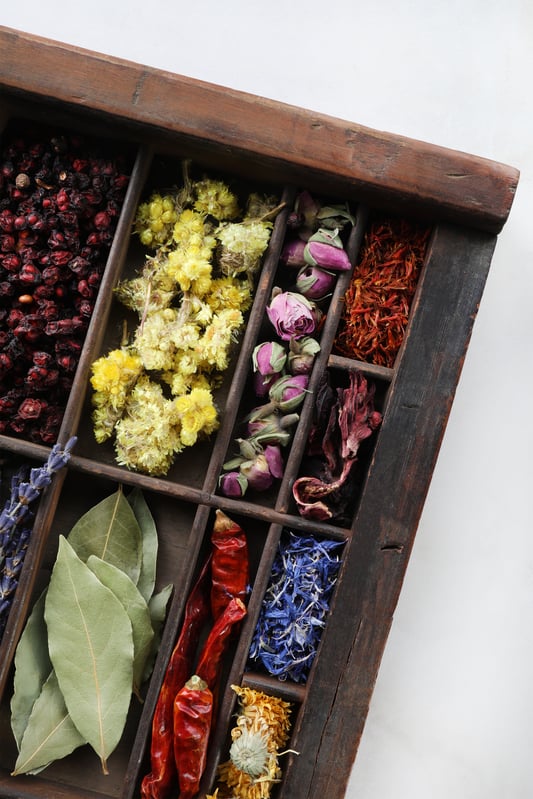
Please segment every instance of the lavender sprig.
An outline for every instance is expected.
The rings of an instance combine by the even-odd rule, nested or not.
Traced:
[[[317,650],[329,610],[331,597],[340,566],[341,558],[340,552],[341,542],[316,538],[312,536],[298,536],[290,531],[288,540],[281,541],[273,564],[269,586],[265,594],[258,621],[253,636],[249,654],[250,660],[260,663],[268,673],[282,680],[289,679],[301,683],[306,681]]]
[[[72,437],[63,448],[59,443],[54,445],[45,464],[31,469],[28,476],[27,469],[23,468],[11,479],[11,492],[0,514],[0,639],[3,634],[16,588],[31,534],[34,515],[30,506],[51,483],[53,475],[67,464],[72,449],[77,441],[76,437]]]

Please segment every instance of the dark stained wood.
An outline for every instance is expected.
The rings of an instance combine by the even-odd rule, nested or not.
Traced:
[[[315,798],[343,794],[355,755],[354,744],[360,739],[377,673],[406,569],[417,526],[462,366],[464,351],[483,289],[496,239],[489,235],[439,228],[434,236],[402,357],[390,393],[386,411],[364,493],[354,522],[353,537],[349,544],[333,609],[336,621],[326,629],[293,748],[306,754],[288,774],[285,788],[288,794]],[[470,277],[466,284],[461,278],[466,271]]]
[[[90,128],[91,133],[122,139],[137,150],[136,165],[62,428],[62,439],[76,433],[79,441],[66,471],[44,498],[0,652],[0,796],[28,799],[97,799],[138,797],[140,780],[146,771],[153,709],[179,628],[186,596],[202,560],[215,507],[238,519],[253,543],[256,561],[247,617],[227,663],[227,682],[220,695],[220,714],[209,755],[203,795],[211,790],[218,762],[227,756],[226,741],[234,710],[233,681],[275,693],[294,702],[296,722],[291,747],[301,754],[283,756],[284,779],[276,792],[277,799],[342,799],[358,747],[376,678],[484,286],[498,232],[507,219],[518,180],[518,171],[505,165],[319,115],[312,112],[0,27],[0,125],[17,113]],[[114,286],[131,259],[129,233],[135,210],[151,169],[154,153],[171,153],[174,158],[190,157],[252,181],[267,181],[291,204],[297,188],[321,188],[357,207],[358,221],[350,242],[352,261],[356,258],[368,212],[392,210],[426,219],[434,230],[402,350],[392,370],[333,355],[331,349],[349,275],[341,277],[322,331],[322,346],[311,388],[317,388],[321,369],[344,374],[357,367],[379,385],[385,412],[350,526],[306,522],[291,507],[291,485],[297,475],[311,419],[312,395],[304,403],[281,488],[271,497],[228,498],[217,495],[217,478],[233,437],[240,408],[248,407],[249,358],[260,331],[283,243],[284,216],[278,218],[243,337],[221,400],[225,403],[221,427],[214,441],[183,457],[184,467],[161,479],[126,471],[115,464],[112,451],[99,448],[93,440],[87,387],[90,365],[100,352],[109,329],[115,330],[112,295]],[[111,780],[93,773],[84,754],[76,753],[36,777],[11,779],[14,745],[9,729],[9,685],[15,648],[37,589],[46,584],[54,555],[54,521],[63,526],[90,494],[118,484],[137,486],[150,495],[162,522],[160,578],[173,582],[174,591],[155,667],[142,707],[133,707],[125,734],[114,760]],[[343,565],[319,654],[306,685],[285,684],[247,669],[247,654],[282,528],[331,537],[345,543]],[[48,448],[0,436],[0,449],[13,456],[43,462]]]
[[[510,212],[518,178],[518,170],[492,161],[392,134],[375,131],[353,123],[256,96],[37,37],[0,27],[0,86],[92,109],[144,125],[154,126],[170,133],[208,142],[277,163],[278,177],[287,166],[324,174],[343,183],[369,201],[384,201],[400,210],[409,204],[411,208],[462,221],[498,233]],[[39,66],[36,70],[36,47]]]

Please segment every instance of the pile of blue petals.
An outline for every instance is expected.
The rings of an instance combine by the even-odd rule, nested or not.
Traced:
[[[317,650],[329,610],[331,597],[341,563],[342,542],[298,535],[290,532],[281,539],[272,569],[269,586],[265,594],[258,621],[254,633],[249,654],[250,660],[261,665],[270,674],[282,680],[289,679],[298,683],[306,683]]]

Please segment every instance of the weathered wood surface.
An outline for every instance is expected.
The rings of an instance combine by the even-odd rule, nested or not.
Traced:
[[[277,167],[277,179],[301,168],[352,187],[366,201],[454,220],[494,232],[500,231],[509,213],[518,181],[518,171],[511,167],[486,159],[400,136],[375,130],[350,122],[278,102],[67,45],[0,26],[0,86],[106,113],[139,124],[156,127],[169,133],[263,159],[270,170]]]
[[[306,754],[287,775],[283,795],[314,799],[343,795],[363,728],[379,667],[441,441],[447,421],[495,243],[492,235],[459,233],[455,229],[440,228],[433,238],[402,358],[395,374],[367,482],[354,522],[353,533],[332,610],[336,622],[326,628],[306,702],[292,747]],[[470,280],[462,280],[466,271]]]

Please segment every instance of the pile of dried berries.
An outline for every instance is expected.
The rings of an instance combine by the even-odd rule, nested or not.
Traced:
[[[283,680],[288,678],[297,683],[305,683],[316,654],[329,611],[330,601],[340,566],[342,542],[297,535],[291,532],[280,542],[273,565],[269,585],[264,597],[260,614],[253,636],[249,654],[250,660],[261,665],[270,674]]]
[[[379,220],[372,224],[366,234],[358,262],[355,268],[351,284],[345,295],[345,309],[334,345],[334,351],[345,356],[387,367],[392,368],[404,336],[411,305],[424,259],[430,230],[403,220]]]
[[[98,144],[81,136],[39,128],[32,124],[20,123],[12,126],[4,136],[0,160],[0,433],[51,446],[56,440],[110,247],[129,178],[122,158],[110,159]]]

